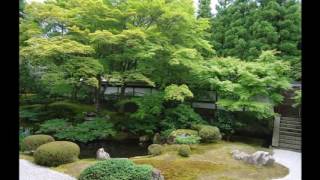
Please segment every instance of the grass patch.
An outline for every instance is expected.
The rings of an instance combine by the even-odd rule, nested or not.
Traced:
[[[269,180],[286,176],[289,172],[287,168],[277,163],[271,167],[262,166],[262,167],[251,165],[233,159],[230,153],[231,150],[236,149],[250,153],[260,150],[271,152],[271,149],[263,148],[258,146],[254,146],[242,143],[220,141],[217,143],[190,145],[192,152],[190,157],[183,157],[179,156],[177,150],[182,145],[164,145],[164,153],[158,156],[140,156],[129,158],[138,164],[149,164],[161,171],[166,180],[258,180]],[[83,159],[75,162],[66,164],[51,168],[52,169],[72,176],[78,178],[81,172],[88,167],[99,161],[92,159]],[[33,162],[33,157],[28,155],[20,154],[20,159],[25,159]]]
[[[189,158],[180,157],[175,150],[179,146],[175,145],[165,145],[164,152],[162,155],[153,157],[144,157],[130,158],[135,162],[139,164],[150,164],[161,170],[166,180],[192,180],[196,179],[201,180],[257,180],[255,179],[264,180],[283,177],[288,174],[288,169],[280,164],[276,164],[271,167],[261,167],[247,164],[233,159],[230,153],[231,150],[236,149],[249,153],[253,153],[259,150],[270,151],[272,150],[256,146],[249,145],[241,143],[234,143],[221,141],[217,143],[195,145],[191,145],[192,153]]]
[[[64,164],[56,167],[50,168],[52,169],[69,175],[74,177],[78,178],[81,172],[88,167],[94,164],[99,161],[92,159],[81,159],[83,160],[79,160],[72,163]]]

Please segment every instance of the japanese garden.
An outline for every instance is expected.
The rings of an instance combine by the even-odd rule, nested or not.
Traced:
[[[298,161],[292,163],[294,158],[301,157],[301,2],[296,0],[115,0],[59,0],[31,1],[19,0],[19,147],[20,179],[44,180],[240,180],[300,180]]]

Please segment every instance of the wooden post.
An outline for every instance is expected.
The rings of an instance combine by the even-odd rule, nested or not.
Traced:
[[[273,131],[272,146],[277,147],[279,146],[279,138],[280,122],[280,118],[282,117],[278,116],[275,116],[274,123]]]

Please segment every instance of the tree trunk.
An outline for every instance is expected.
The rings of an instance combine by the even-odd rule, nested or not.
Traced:
[[[98,113],[100,109],[100,98],[101,84],[101,77],[99,76],[97,77],[98,81],[98,86],[95,90],[95,102],[96,112]]]

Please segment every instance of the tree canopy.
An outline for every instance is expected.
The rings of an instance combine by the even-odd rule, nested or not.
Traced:
[[[184,102],[193,97],[193,91],[199,88],[218,91],[219,95],[218,105],[230,111],[243,110],[255,113],[260,117],[272,116],[272,107],[281,101],[281,92],[289,87],[290,68],[299,73],[297,69],[300,58],[300,51],[298,45],[300,41],[300,4],[294,1],[219,1],[218,13],[212,20],[209,7],[210,1],[200,1],[199,17],[195,16],[195,11],[192,0],[149,0],[145,1],[129,0],[125,1],[103,0],[49,0],[43,3],[32,2],[23,8],[27,16],[20,21],[20,92],[24,93],[33,91],[48,96],[60,96],[77,99],[80,90],[85,91],[94,102],[98,104],[101,92],[101,82],[103,78],[122,87],[120,93],[125,94],[125,88],[129,82],[143,83],[163,91],[165,100]]]

